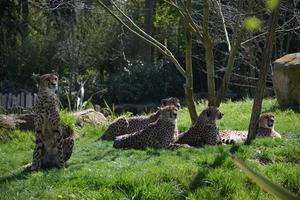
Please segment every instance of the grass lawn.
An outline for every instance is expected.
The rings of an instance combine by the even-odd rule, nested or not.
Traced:
[[[22,172],[22,166],[31,161],[33,145],[33,137],[31,132],[14,131],[8,139],[3,132],[0,136],[0,199],[240,199],[244,200],[251,199],[274,199],[274,197],[263,191],[248,178],[243,172],[238,169],[226,154],[232,145],[208,146],[202,148],[167,150],[160,150],[148,149],[144,151],[134,150],[121,150],[112,148],[112,142],[100,141],[94,142],[105,130],[106,126],[101,127],[85,127],[79,130],[81,137],[76,141],[73,155],[68,162],[69,167],[61,170],[53,169],[36,172]],[[300,113],[296,113],[290,110],[282,110],[278,108],[276,100],[264,100],[263,111],[271,111],[275,113],[277,121],[275,128],[282,136],[283,140],[263,139],[258,139],[249,146],[240,145],[236,154],[254,169],[278,184],[300,196]],[[220,129],[229,129],[246,130],[248,126],[252,105],[251,99],[237,102],[229,102],[221,105],[221,110],[224,114],[224,118],[219,123]],[[185,130],[191,127],[187,108],[180,109],[178,125],[180,130]],[[206,105],[201,104],[197,108],[200,112]]]

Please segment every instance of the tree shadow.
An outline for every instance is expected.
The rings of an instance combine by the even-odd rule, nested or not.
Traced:
[[[282,111],[293,110],[294,112],[298,112],[299,114],[300,110],[300,107],[296,106],[292,107],[282,107],[277,103],[273,105],[269,108],[263,111],[265,112],[269,112]]]
[[[13,181],[22,180],[26,179],[28,174],[29,175],[32,172],[29,167],[26,167],[20,171],[16,173],[14,173],[11,175],[3,177],[0,178],[0,185],[4,183],[8,183]]]
[[[228,156],[229,158],[229,153],[222,150],[219,155],[215,158],[213,163],[206,165],[208,167],[202,168],[200,168],[197,173],[197,174],[191,182],[189,186],[189,191],[191,192],[195,192],[198,188],[212,184],[208,179],[207,177],[210,171],[219,167],[224,164],[225,161]],[[233,154],[237,152],[239,148],[239,145],[235,145],[235,144],[230,148],[229,152]]]
[[[211,184],[208,180],[207,177],[207,176],[210,170],[214,169],[222,165],[227,157],[228,157],[228,153],[224,152],[223,152],[215,158],[214,162],[206,166],[208,167],[199,169],[197,174],[192,181],[189,186],[189,191],[192,192],[196,191],[199,188],[203,186]]]

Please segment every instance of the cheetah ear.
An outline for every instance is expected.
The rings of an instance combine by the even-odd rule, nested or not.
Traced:
[[[40,75],[38,74],[33,73],[32,76],[33,80],[38,83],[40,82]]]
[[[161,105],[163,106],[167,106],[166,105],[167,100],[166,99],[162,99],[161,101]]]
[[[52,74],[57,76],[59,79],[59,75],[58,72],[57,72],[54,70],[52,70]]]

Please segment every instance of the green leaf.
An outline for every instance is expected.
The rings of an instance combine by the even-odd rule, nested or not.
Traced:
[[[261,20],[255,17],[256,16],[250,16],[252,17],[247,17],[244,21],[244,27],[249,31],[253,32],[259,30],[261,26]]]
[[[265,5],[268,11],[269,10],[271,12],[276,9],[279,5],[280,4],[280,0],[266,0],[265,3]]]
[[[289,199],[290,200],[299,200],[299,198],[284,188],[272,182],[268,179],[253,170],[241,160],[239,160],[236,156],[232,155],[231,156],[231,157],[236,165],[244,172],[245,172],[248,177],[263,189],[273,195],[279,198],[280,199],[285,200]]]

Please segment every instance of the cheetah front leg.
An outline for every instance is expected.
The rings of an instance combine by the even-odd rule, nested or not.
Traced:
[[[42,153],[44,146],[43,142],[41,138],[42,134],[42,130],[43,118],[41,115],[36,115],[34,119],[34,123],[36,132],[35,137],[35,147],[33,153],[33,160],[31,166],[31,170],[39,170],[42,166]]]
[[[42,151],[44,147],[43,143],[40,137],[41,137],[41,131],[36,131],[36,135],[35,146],[33,153],[33,159],[31,167],[31,170],[39,170],[42,166]]]
[[[63,149],[64,159],[63,157],[64,162],[65,162],[71,158],[69,157],[71,157],[74,144],[74,139],[72,137],[68,137],[68,138],[63,139]]]
[[[53,131],[56,133],[57,137],[57,142],[56,140],[57,146],[56,145],[57,149],[57,163],[56,163],[58,168],[63,168],[64,166],[64,155],[63,150],[64,152],[63,147],[63,138],[61,133],[59,129]]]

